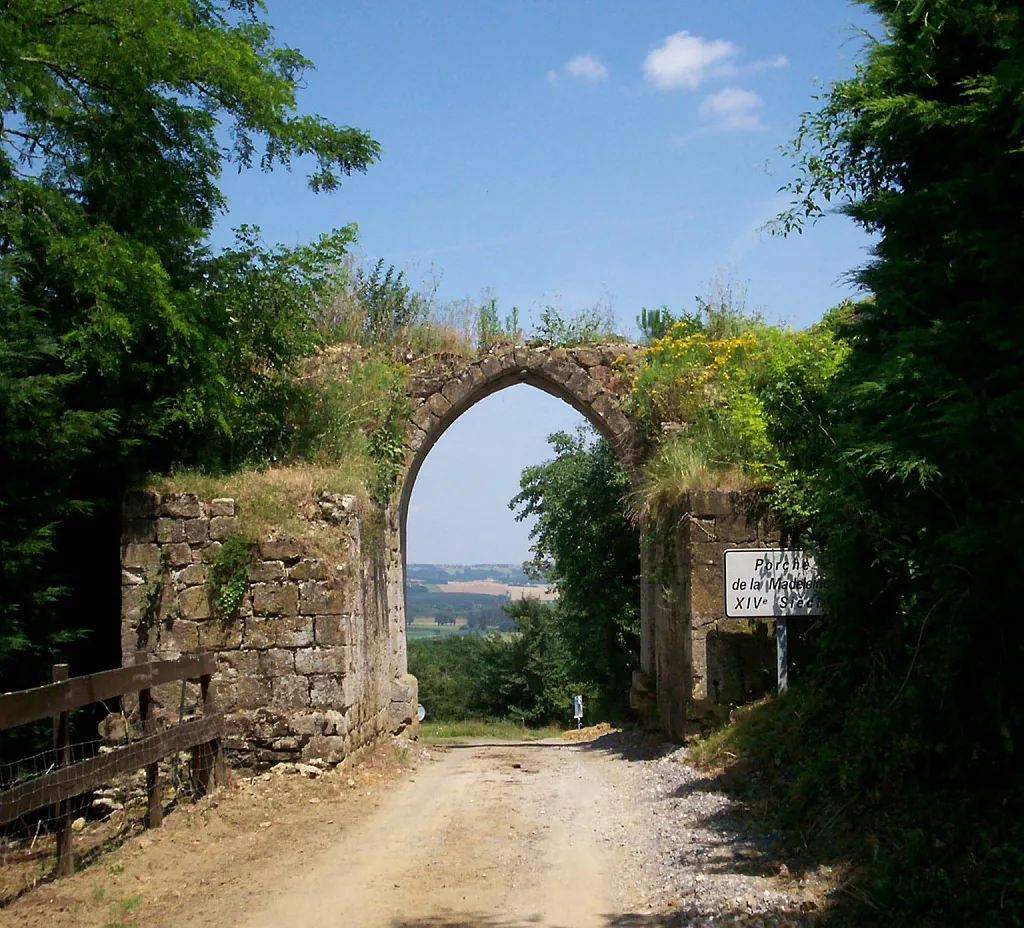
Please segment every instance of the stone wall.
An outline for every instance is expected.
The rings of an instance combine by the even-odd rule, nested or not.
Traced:
[[[769,691],[775,683],[774,625],[769,621],[726,618],[724,596],[724,551],[730,548],[777,546],[779,537],[770,525],[752,511],[751,500],[739,493],[724,491],[696,491],[689,493],[663,522],[647,534],[643,559],[645,578],[643,589],[652,626],[654,680],[648,675],[634,683],[635,701],[642,700],[645,689],[655,691],[660,727],[671,737],[682,738],[706,720],[721,718],[730,706],[753,699]]]
[[[394,512],[385,513],[383,550],[363,551],[361,510],[357,498],[323,496],[317,504],[318,537],[331,533],[330,558],[307,538],[276,535],[254,544],[247,588],[235,616],[218,618],[208,582],[209,567],[224,541],[239,531],[236,503],[231,499],[203,500],[189,493],[163,497],[151,492],[137,492],[125,499],[122,547],[122,657],[128,665],[140,650],[162,659],[202,649],[217,651],[216,694],[226,718],[227,744],[237,763],[261,765],[280,761],[316,758],[335,761],[395,730],[415,735],[416,681],[406,673],[401,561]],[[189,711],[196,695],[189,688],[182,707],[180,687],[163,687],[154,694],[160,716],[168,722]]]

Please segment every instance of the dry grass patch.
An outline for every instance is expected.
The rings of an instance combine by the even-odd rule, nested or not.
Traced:
[[[367,487],[372,474],[372,462],[362,457],[354,457],[331,465],[301,464],[246,471],[222,476],[214,476],[199,471],[185,470],[154,479],[150,487],[162,494],[193,492],[204,498],[230,497],[236,499],[238,519],[243,532],[255,541],[279,532],[309,539],[322,547],[338,535],[336,529],[315,521],[317,493],[356,495],[365,507],[368,503]]]

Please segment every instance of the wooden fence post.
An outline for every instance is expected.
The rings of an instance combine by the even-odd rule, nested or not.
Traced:
[[[71,812],[71,799],[65,799],[58,802],[54,809],[56,825],[55,831],[56,841],[57,874],[60,878],[74,874],[74,863],[72,847]],[[66,768],[70,761],[70,745],[69,712],[65,710],[54,718],[54,744],[57,766]],[[55,683],[67,680],[69,676],[69,664],[54,664],[52,670],[52,679]]]
[[[163,811],[159,787],[159,761],[146,765],[147,806],[146,825],[149,829],[162,825]],[[143,737],[156,733],[156,720],[152,712],[151,690],[146,688],[139,691],[139,708]],[[137,665],[146,663],[151,659],[148,651],[136,651],[134,663]]]

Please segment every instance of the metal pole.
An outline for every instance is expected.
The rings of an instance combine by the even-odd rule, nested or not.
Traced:
[[[787,622],[784,617],[777,617],[776,622],[777,660],[778,693],[785,693],[788,688],[788,653]]]

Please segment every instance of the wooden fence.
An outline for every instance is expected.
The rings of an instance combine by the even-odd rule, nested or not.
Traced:
[[[53,666],[53,684],[0,695],[0,730],[54,717],[55,769],[0,792],[0,826],[46,806],[53,806],[56,825],[58,876],[73,874],[71,798],[108,783],[114,776],[146,767],[148,803],[146,821],[148,828],[160,825],[163,815],[158,785],[158,760],[171,753],[192,748],[192,785],[197,795],[203,795],[223,777],[222,718],[216,709],[210,682],[216,666],[214,653],[189,654],[176,660],[150,661],[148,653],[139,653],[133,666],[69,679],[67,664]],[[138,692],[143,737],[113,750],[75,763],[70,763],[69,712],[76,708]],[[151,709],[151,688],[184,680],[197,680],[200,684],[203,712],[200,717],[160,730]]]

